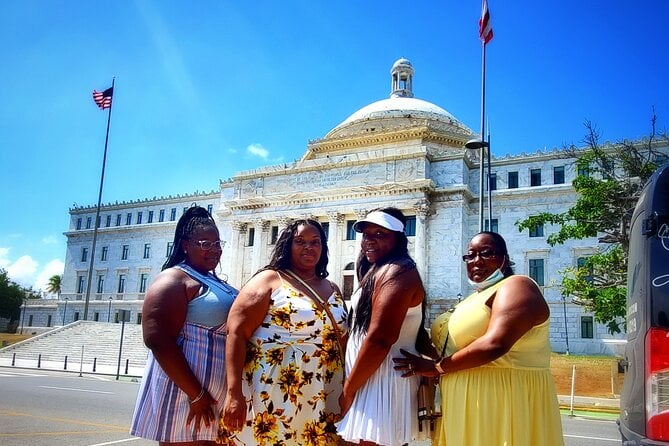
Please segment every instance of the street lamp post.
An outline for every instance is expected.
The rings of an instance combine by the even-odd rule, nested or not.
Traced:
[[[479,166],[480,170],[479,195],[479,232],[483,231],[484,227],[483,223],[484,219],[484,214],[483,209],[485,184],[484,179],[486,177],[485,166],[485,161],[486,148],[489,148],[489,143],[482,139],[473,139],[465,142],[465,148],[471,150],[479,150]],[[491,198],[489,195],[488,206],[490,215],[492,214],[491,209],[492,209]],[[490,217],[489,226],[492,222]],[[488,171],[488,178],[490,174]],[[488,179],[488,185],[489,183],[489,177]]]
[[[65,325],[65,321],[66,315],[67,306],[69,298],[65,297],[65,302],[63,314],[62,325],[63,326]]]
[[[25,298],[23,304],[23,309],[22,314],[23,312],[21,319],[21,328],[20,333],[23,334],[24,323],[25,319],[25,315],[27,303],[27,301]]]
[[[563,296],[563,308],[564,320],[565,330],[566,350],[566,355],[570,355],[569,347],[568,328],[567,319],[566,300],[566,296]]]
[[[110,322],[111,308],[112,302],[112,298],[110,295],[109,299],[108,312],[108,318],[107,322],[109,323]]]

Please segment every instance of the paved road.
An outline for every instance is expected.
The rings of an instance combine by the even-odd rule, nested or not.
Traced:
[[[156,445],[156,443],[133,437],[127,433],[138,387],[138,381],[122,378],[117,381],[114,377],[87,375],[79,378],[78,373],[70,373],[0,367],[0,444],[4,446],[99,446],[116,445],[141,446]],[[593,419],[580,416],[574,417],[562,415],[566,446],[609,446],[621,443],[614,417]],[[430,443],[415,443],[422,446]]]

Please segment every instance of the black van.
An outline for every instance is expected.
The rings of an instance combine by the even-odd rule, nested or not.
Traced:
[[[621,399],[619,426],[624,446],[655,445],[669,446],[669,165],[665,165],[656,171],[645,186],[634,212],[631,224],[627,286],[627,344],[625,350],[625,362],[626,370]]]

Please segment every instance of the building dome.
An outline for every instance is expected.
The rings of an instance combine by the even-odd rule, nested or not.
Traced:
[[[377,129],[415,126],[417,121],[428,123],[439,124],[440,127],[447,126],[457,133],[473,134],[471,130],[459,121],[451,114],[439,106],[424,100],[414,98],[413,89],[413,79],[414,69],[410,61],[404,58],[400,58],[393,65],[391,69],[392,84],[390,98],[380,100],[363,107],[352,114],[327,134],[324,139],[348,136],[363,131],[367,132]]]

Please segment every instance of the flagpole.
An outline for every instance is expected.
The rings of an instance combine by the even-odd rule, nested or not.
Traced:
[[[489,125],[488,123],[487,146],[488,148],[487,153],[487,161],[488,195],[488,211],[489,223],[488,230],[492,232],[492,196],[491,181],[492,177],[491,170],[491,155],[490,132]]]
[[[485,87],[486,45],[483,41],[482,48],[482,75],[481,98],[481,143],[479,159],[480,157],[480,181],[479,188],[480,186],[479,201],[479,232],[483,231],[484,227],[484,203],[484,188],[485,166],[486,140],[485,142]]]
[[[84,306],[83,321],[87,320],[88,310],[89,306],[91,285],[93,272],[95,253],[100,214],[101,202],[104,180],[108,142],[111,114],[113,103],[114,101],[112,100],[109,107],[103,159],[98,198],[94,223],[94,230],[93,237],[90,260],[87,278],[87,282]],[[113,91],[115,80],[115,76],[112,80],[112,91]]]

